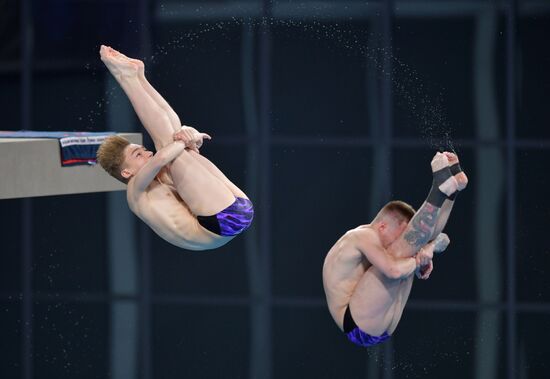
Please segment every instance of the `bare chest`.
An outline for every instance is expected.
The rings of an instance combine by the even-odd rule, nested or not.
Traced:
[[[163,202],[165,201],[170,202],[174,202],[183,203],[183,200],[182,200],[173,184],[169,183],[163,183],[155,181],[153,182],[148,190],[148,196],[150,200],[155,201],[159,201]]]
[[[141,218],[145,220],[148,224],[161,222],[164,219],[172,219],[174,215],[181,214],[182,208],[187,208],[186,205],[179,195],[174,185],[170,182],[161,182],[155,179],[147,189],[146,195],[138,197],[135,203],[131,205],[132,210]],[[129,196],[130,203],[131,196]]]

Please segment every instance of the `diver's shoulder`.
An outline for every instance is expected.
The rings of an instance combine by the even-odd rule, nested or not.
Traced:
[[[376,233],[374,229],[371,225],[372,224],[364,224],[366,225],[361,225],[347,232],[349,233],[356,236],[366,236],[371,235]]]
[[[354,230],[370,230],[372,231],[373,229],[371,224],[364,224],[357,226]]]
[[[372,239],[377,237],[377,235],[374,229],[368,225],[362,225],[357,227],[346,232],[343,237],[344,239],[349,240]]]

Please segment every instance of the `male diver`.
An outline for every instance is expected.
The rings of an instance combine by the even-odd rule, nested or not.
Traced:
[[[456,154],[445,152],[436,154],[431,163],[433,178],[432,188],[426,200],[417,212],[403,201],[391,201],[382,208],[370,224],[360,226],[345,233],[328,252],[323,267],[323,283],[329,310],[334,320],[350,341],[361,346],[373,346],[389,338],[394,332],[401,317],[410,293],[415,273],[421,279],[428,279],[433,269],[433,252],[443,252],[450,242],[446,234],[441,233],[449,217],[457,193],[466,187],[468,180],[461,168]]]
[[[127,199],[129,208],[161,237],[172,244],[185,249],[194,250],[213,249],[222,246],[249,227],[253,218],[253,206],[247,196],[212,163],[198,152],[204,139],[211,139],[208,135],[190,127],[182,127],[178,116],[170,106],[145,78],[143,62],[129,58],[114,49],[102,45],[100,49],[101,59],[127,95],[140,120],[154,142],[156,153],[149,151],[142,146],[134,144],[119,136],[109,136],[102,144],[97,152],[98,161],[109,174],[127,185]]]

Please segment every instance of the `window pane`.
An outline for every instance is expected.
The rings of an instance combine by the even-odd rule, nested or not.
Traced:
[[[272,63],[273,77],[273,126],[275,134],[294,135],[333,136],[368,135],[368,122],[366,88],[366,75],[367,71],[365,53],[369,31],[366,24],[346,21],[334,23],[312,23],[297,21],[276,23],[272,34],[273,42]]]
[[[506,350],[506,340],[504,336],[504,323],[502,315],[492,312],[485,314],[469,312],[427,310],[423,311],[413,311],[405,309],[402,319],[392,338],[394,352],[395,378],[408,378],[413,373],[422,373],[423,377],[446,378],[471,378],[475,377],[492,378],[506,378],[506,367],[504,357]]]
[[[1,3],[0,6],[0,62],[12,63],[18,60],[20,55],[20,31],[21,27],[20,23],[21,17],[21,2],[16,0],[8,0]]]
[[[22,201],[18,199],[0,200],[0,214],[7,216],[1,218],[0,225],[0,230],[2,230],[2,254],[3,262],[0,266],[0,291],[7,293],[17,291],[21,288],[21,262],[22,256],[21,243],[22,233],[21,229],[22,225]]]
[[[34,370],[36,378],[104,378],[108,376],[109,360],[108,344],[109,332],[109,305],[99,304],[44,303],[35,305],[34,314]]]
[[[156,305],[153,310],[152,343],[154,378],[171,378],[175,376],[183,378],[248,378],[249,360],[249,311],[246,307],[216,306],[211,307],[168,305]]]
[[[541,378],[546,376],[550,368],[550,364],[547,357],[550,353],[550,349],[544,338],[545,331],[550,330],[550,319],[547,314],[523,314],[518,317],[518,325],[519,329],[517,333],[518,342],[517,349],[517,364],[520,377],[537,378]]]
[[[273,290],[276,294],[286,296],[316,296],[324,298],[324,292],[322,288],[321,271],[324,259],[332,245],[348,230],[369,222],[369,205],[372,180],[369,176],[373,162],[370,148],[332,148],[290,147],[275,149],[273,153],[272,196],[272,232]]]
[[[446,132],[450,132],[452,138],[472,138],[474,134],[474,103],[472,99],[474,91],[473,76],[474,33],[475,29],[474,19],[464,17],[442,18],[429,18],[431,19],[400,18],[395,21],[394,34],[394,53],[396,58],[393,62],[394,67],[393,80],[395,89],[394,100],[394,109],[395,135],[401,137],[421,137],[428,140],[432,138],[446,138]]]
[[[547,172],[548,152],[544,150],[519,150],[517,156],[516,178],[517,188],[517,199],[516,244],[515,248],[517,260],[516,274],[518,287],[518,298],[524,301],[550,301],[550,278],[547,273],[546,268],[550,266],[550,246],[547,239],[548,211],[550,207],[550,201],[548,197],[548,183]]]
[[[241,45],[242,26],[236,23],[221,23],[208,22],[199,24],[159,24],[157,38],[155,46],[159,46],[153,52],[154,62],[146,61],[146,67],[149,66],[152,74],[151,82],[172,106],[179,116],[183,124],[193,126],[210,134],[214,138],[235,133],[245,133],[246,129],[243,111],[243,91]]]
[[[20,76],[12,74],[0,74],[0,82],[2,86],[2,91],[0,91],[0,104],[2,104],[2,125],[0,126],[0,130],[17,130],[21,129],[21,88],[20,90],[21,83]]]
[[[2,327],[1,332],[2,338],[0,338],[0,352],[2,355],[2,362],[0,365],[0,377],[5,378],[19,378],[21,375],[21,365],[20,361],[21,353],[22,329],[21,314],[21,304],[18,302],[7,302],[2,300],[0,303],[0,324]]]
[[[367,351],[352,344],[334,322],[326,308],[283,308],[274,309],[273,316],[273,378],[367,378],[366,371]]]
[[[550,47],[547,42],[550,35],[550,12],[542,13],[538,12],[530,17],[523,17],[519,19],[518,52],[518,68],[521,75],[518,79],[519,89],[519,108],[517,112],[518,117],[517,134],[520,138],[550,138],[550,131],[548,127],[548,119],[550,119],[550,110],[545,101],[550,85],[550,73],[548,69],[550,62]]]
[[[99,47],[100,43],[108,44],[116,48],[123,46],[136,46],[139,38],[140,25],[137,20],[138,7],[126,1],[92,1],[78,2],[66,0],[45,0],[33,3],[34,31],[34,58],[39,64],[57,62],[81,65],[90,64],[99,64]]]
[[[33,225],[34,275],[33,280],[34,288],[40,291],[106,291],[108,283],[107,277],[106,234],[105,196],[102,192],[89,194],[43,197],[33,199]]]
[[[48,131],[102,131],[106,129],[104,92],[102,76],[93,75],[90,70],[83,73],[73,72],[60,75],[44,74],[36,75],[33,90],[33,104],[32,129]]]

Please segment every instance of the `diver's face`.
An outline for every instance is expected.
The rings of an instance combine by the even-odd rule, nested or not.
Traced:
[[[128,179],[134,176],[149,160],[153,155],[153,153],[140,145],[134,144],[130,144],[125,148],[124,153],[125,159],[123,165],[122,176]]]
[[[393,232],[394,233],[392,242],[398,239],[402,234],[406,228],[408,224],[407,222],[403,221],[396,220]]]
[[[407,222],[401,221],[393,218],[389,218],[384,221],[381,227],[380,232],[381,237],[383,245],[386,247],[390,245],[402,235],[407,226]]]

